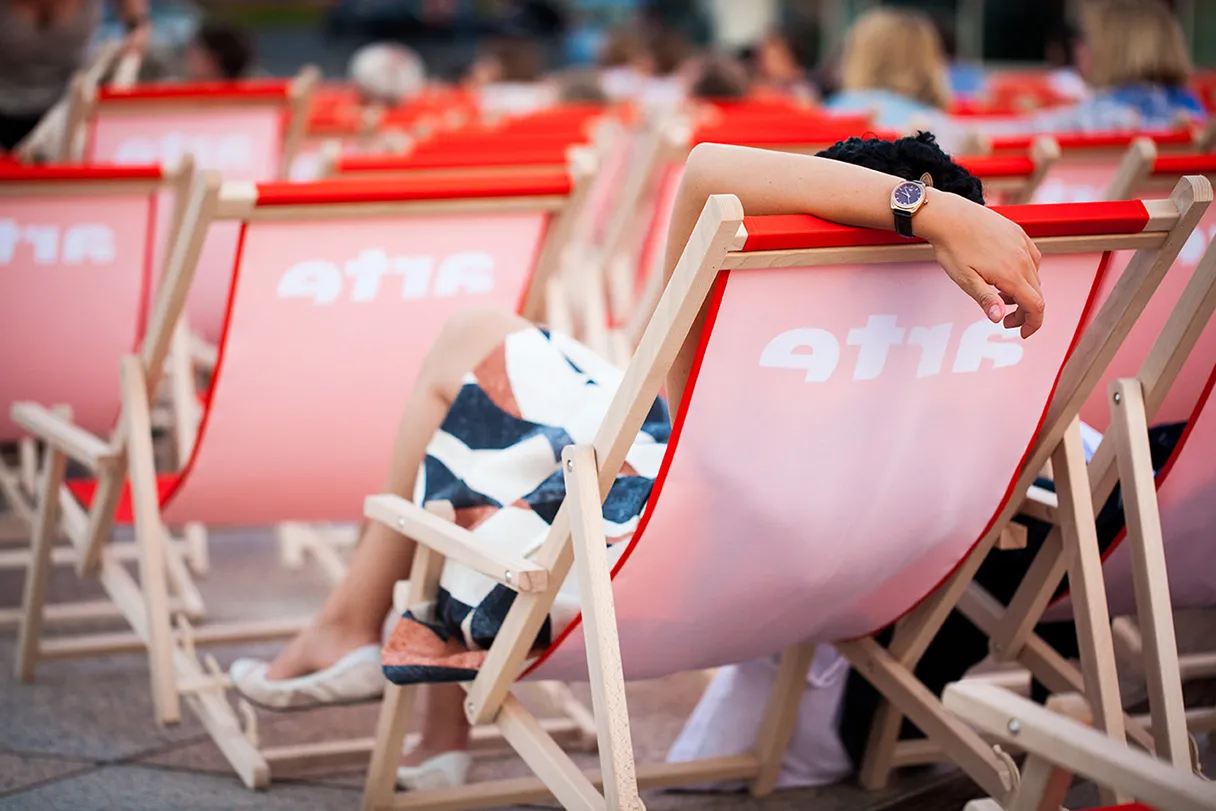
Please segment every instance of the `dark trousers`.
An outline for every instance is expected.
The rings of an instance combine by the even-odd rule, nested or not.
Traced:
[[[0,150],[11,151],[34,129],[42,118],[45,112],[32,115],[11,115],[0,112]]]
[[[940,696],[947,684],[960,680],[968,670],[989,655],[988,637],[956,610],[951,613],[916,667],[915,675],[934,694]],[[976,582],[1005,606],[1009,603],[1047,537],[1052,526],[1039,521],[1019,516],[1016,520],[1028,528],[1028,543],[1025,549],[992,552],[977,572]],[[840,737],[855,766],[860,767],[874,718],[881,696],[857,671],[850,671],[840,714]],[[1119,536],[1124,522],[1120,493],[1117,488],[1097,516],[1097,529],[1100,547],[1105,552]],[[1062,656],[1073,658],[1079,655],[1074,623],[1068,622],[1040,623],[1035,631]],[[1150,429],[1149,435],[1154,471],[1160,471],[1181,436],[1185,424],[1173,424]],[[922,733],[905,719],[900,738],[922,737]],[[1032,686],[1032,699],[1045,701],[1047,690],[1035,681]],[[888,644],[893,633],[890,628],[877,636],[881,644]],[[1050,482],[1040,481],[1039,485],[1050,487]],[[1057,593],[1063,593],[1066,582]]]

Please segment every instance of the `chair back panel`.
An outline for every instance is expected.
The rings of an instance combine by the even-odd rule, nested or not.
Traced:
[[[1099,201],[1105,199],[1106,192],[1117,171],[1122,154],[1112,151],[1109,155],[1073,156],[1066,154],[1063,159],[1055,161],[1032,198],[1033,203],[1066,203]]]
[[[862,635],[891,623],[915,605],[960,563],[1002,509],[1032,444],[1103,267],[1101,253],[1045,256],[1041,278],[1054,315],[1030,342],[986,320],[934,262],[732,270],[719,283],[716,314],[642,528],[626,550],[612,550],[623,562],[613,582],[626,674],[635,679],[758,658],[800,641],[828,642]],[[535,671],[538,678],[568,678],[586,670],[580,625]]]
[[[174,161],[185,153],[192,154],[199,169],[220,171],[225,180],[264,181],[277,177],[283,148],[283,109],[281,103],[245,104],[226,109],[216,105],[203,105],[193,109],[159,105],[142,110],[135,107],[100,105],[90,127],[89,160],[122,164]],[[232,223],[218,223],[208,231],[186,312],[191,328],[213,343],[219,339],[236,250],[238,228]],[[162,222],[168,222],[168,205],[162,204]]]
[[[34,197],[0,197],[0,301],[8,304],[0,328],[0,441],[13,440],[22,434],[9,418],[9,406],[16,400],[30,400],[47,405],[70,404],[76,424],[105,436],[113,427],[120,408],[120,392],[115,380],[120,358],[135,349],[142,333],[157,214],[153,192],[116,190],[102,194],[41,193]]]
[[[382,489],[397,425],[423,359],[450,314],[465,308],[517,309],[531,276],[551,214],[524,212],[324,220],[256,221],[245,225],[212,394],[196,448],[179,489],[170,498],[163,513],[170,525],[195,520],[215,525],[261,525],[287,520],[322,521],[358,520],[366,494]]]
[[[1109,384],[1117,379],[1135,377],[1193,275],[1201,258],[1216,235],[1216,211],[1209,207],[1131,331],[1081,412],[1081,418],[1100,431],[1106,431],[1110,421],[1110,409],[1107,392]],[[1216,323],[1208,323],[1153,420],[1153,424],[1187,421],[1193,412],[1212,368],[1216,365]],[[1100,292],[1100,300],[1104,302],[1134,253],[1121,250],[1112,259],[1113,273],[1107,274]]]

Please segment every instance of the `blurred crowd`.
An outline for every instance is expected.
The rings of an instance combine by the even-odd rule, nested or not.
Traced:
[[[524,112],[560,101],[594,102],[633,101],[643,108],[673,107],[690,98],[790,97],[834,111],[872,114],[875,127],[904,130],[915,127],[934,130],[946,146],[954,145],[957,115],[1026,113],[1009,126],[1040,131],[1145,129],[1202,121],[1207,115],[1204,102],[1193,86],[1194,71],[1185,36],[1172,12],[1158,0],[1096,0],[1083,5],[1075,26],[1052,31],[1047,42],[1048,83],[1019,89],[1016,75],[1002,78],[955,58],[953,32],[938,19],[905,7],[877,7],[857,19],[839,48],[812,70],[805,67],[816,43],[775,30],[753,45],[730,53],[695,47],[684,32],[649,15],[611,31],[599,41],[595,65],[550,70],[551,51],[530,33],[497,33],[481,38],[474,58],[457,84],[477,96],[486,111]],[[11,149],[62,95],[71,75],[84,62],[91,30],[99,21],[101,0],[12,0],[0,6],[0,144]],[[138,79],[202,81],[246,78],[260,74],[254,34],[236,24],[204,20],[186,46],[171,53],[148,47],[148,18],[145,0],[124,0],[116,5],[128,32],[125,47],[143,56]],[[418,52],[402,44],[384,41],[361,48],[349,62],[349,78],[368,101],[392,107],[441,85]]]

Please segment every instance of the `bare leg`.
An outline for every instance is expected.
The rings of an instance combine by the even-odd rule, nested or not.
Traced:
[[[358,646],[380,644],[383,622],[391,607],[393,584],[408,577],[413,557],[414,543],[380,524],[365,524],[345,578],[331,593],[312,623],[287,645],[271,665],[266,678],[277,681],[325,669]],[[413,497],[417,473],[429,443],[459,391],[464,377],[510,333],[530,327],[530,322],[512,314],[493,311],[471,311],[451,318],[428,354],[403,413],[394,445],[385,490],[408,499]],[[431,687],[427,692],[427,708],[423,724],[424,742],[414,754],[427,755],[463,747],[468,732],[461,706],[462,690],[456,685]]]

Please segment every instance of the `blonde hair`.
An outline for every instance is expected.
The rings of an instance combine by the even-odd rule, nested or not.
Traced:
[[[1188,82],[1192,71],[1192,62],[1180,24],[1168,7],[1159,0],[1093,0],[1082,7],[1082,26],[1083,38],[1089,53],[1084,76],[1093,87],[1104,88],[1143,83],[1170,85],[1183,85]]]
[[[892,91],[939,109],[947,107],[950,101],[945,60],[939,35],[931,20],[925,15],[914,11],[879,8],[865,13],[854,24],[847,35],[841,65],[841,85],[843,90],[863,90],[880,89]]]

